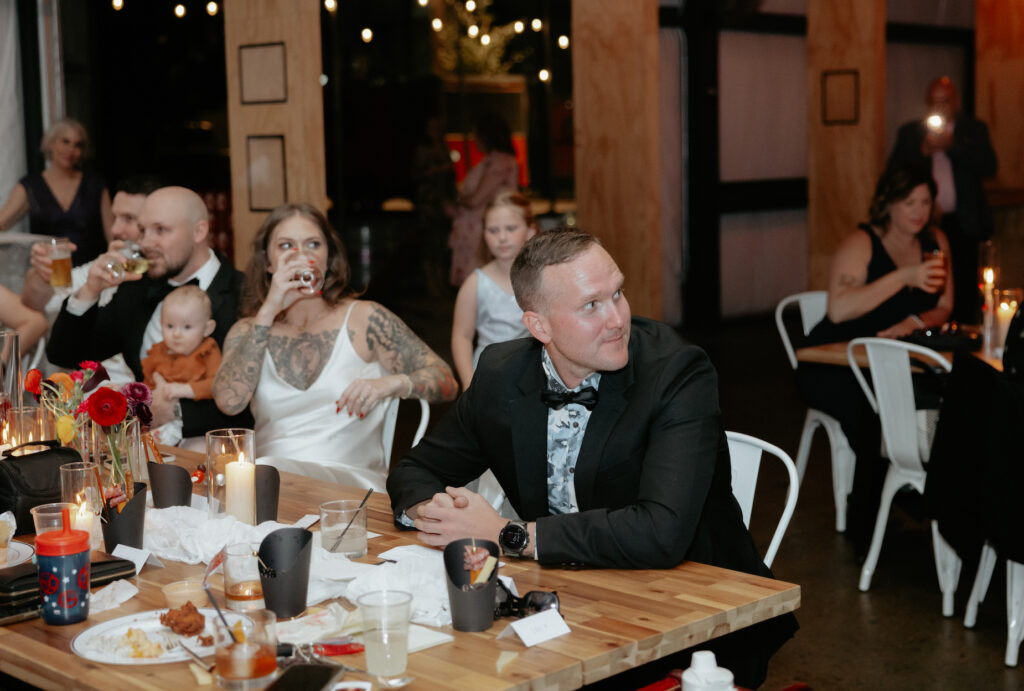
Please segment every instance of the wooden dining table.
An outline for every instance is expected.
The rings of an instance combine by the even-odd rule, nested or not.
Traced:
[[[535,590],[558,591],[561,613],[572,632],[528,648],[513,636],[498,638],[511,620],[499,618],[489,630],[476,633],[455,632],[450,626],[442,629],[455,640],[409,655],[407,673],[416,679],[408,689],[573,689],[799,608],[802,593],[798,585],[691,562],[663,570],[576,569],[541,566],[536,561],[509,559],[500,567],[503,574],[513,578],[520,592]],[[49,626],[37,619],[0,627],[0,671],[44,689],[93,689],[100,691],[197,688],[186,662],[136,666],[102,664],[84,659],[71,652],[71,639],[91,626],[129,614],[165,608],[161,586],[204,572],[204,566],[165,561],[163,569],[148,564],[134,580],[140,592],[116,609],[90,615],[86,622],[65,626]],[[282,472],[278,520],[287,524],[317,510],[320,502],[336,499],[360,499],[366,491]],[[379,553],[399,545],[418,544],[414,533],[395,528],[388,495],[375,492],[368,501],[368,529],[381,535],[368,541],[369,553],[360,560],[375,564]],[[190,469],[205,457],[174,448],[178,463]],[[366,669],[363,654],[352,654],[336,659],[352,667]],[[347,679],[367,679],[365,675],[349,672]]]
[[[800,362],[845,366],[849,366],[847,355],[848,342],[838,342],[800,348],[796,350],[796,358]],[[1002,360],[988,354],[982,349],[971,353],[976,357],[1001,372],[1003,369]],[[865,349],[861,347],[854,350],[855,360],[860,367],[868,368],[868,361]],[[953,351],[936,351],[951,363],[953,359]]]

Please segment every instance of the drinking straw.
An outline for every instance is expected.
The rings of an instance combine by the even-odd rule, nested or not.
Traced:
[[[221,609],[213,596],[209,586],[204,584],[203,588],[207,596],[209,601],[216,611],[221,621],[231,638],[233,643],[239,643],[233,631],[229,625]]]

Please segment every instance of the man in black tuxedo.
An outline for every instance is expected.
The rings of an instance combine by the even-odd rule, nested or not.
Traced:
[[[181,187],[164,187],[148,196],[138,216],[142,234],[140,244],[150,264],[145,275],[126,273],[115,276],[108,266],[124,262],[122,255],[107,252],[92,263],[85,285],[65,301],[53,327],[47,347],[47,356],[51,362],[64,367],[76,367],[81,360],[102,360],[120,352],[138,380],[142,379],[141,361],[153,344],[161,341],[160,312],[162,300],[173,288],[186,283],[197,283],[210,297],[216,328],[212,335],[221,346],[228,330],[236,320],[242,277],[227,258],[208,247],[209,222],[205,204],[195,192]],[[180,419],[183,437],[200,436],[210,429],[252,425],[248,411],[238,416],[224,416],[211,400],[174,399],[157,385],[152,406],[154,427]],[[112,286],[119,286],[111,301],[103,307],[97,307],[100,292]]]
[[[592,235],[571,229],[537,234],[521,251],[512,268],[512,284],[532,338],[492,345],[483,352],[470,386],[435,430],[393,468],[386,484],[398,522],[416,526],[423,542],[436,545],[471,536],[497,541],[506,556],[533,558],[544,564],[572,563],[611,568],[670,568],[687,559],[770,577],[747,531],[732,491],[727,443],[719,421],[716,372],[702,350],[683,343],[667,325],[631,316],[618,266]],[[768,657],[796,630],[795,618],[787,615],[726,637],[712,645],[744,686],[754,688],[764,677]],[[506,521],[481,496],[462,487],[488,469],[492,470],[523,521]]]
[[[954,291],[953,317],[961,322],[974,323],[978,320],[978,245],[992,235],[993,221],[981,179],[996,174],[997,162],[986,124],[960,112],[959,94],[949,77],[942,77],[930,83],[926,95],[929,118],[906,123],[900,129],[888,164],[905,161],[924,166],[932,171],[938,190],[935,201],[942,214],[940,224],[949,241]]]

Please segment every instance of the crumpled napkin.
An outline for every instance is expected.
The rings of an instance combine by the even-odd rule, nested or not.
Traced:
[[[442,552],[438,551],[434,554],[408,554],[400,556],[396,563],[386,563],[373,567],[373,571],[358,576],[348,584],[344,597],[355,604],[358,597],[368,592],[388,589],[403,590],[413,595],[411,620],[416,623],[439,627],[450,625],[451,619]]]
[[[91,614],[115,608],[135,596],[139,591],[138,587],[130,581],[121,579],[112,582],[105,587],[90,594],[89,601],[89,610]]]
[[[291,526],[269,521],[256,526],[247,525],[229,514],[210,520],[206,511],[189,507],[178,506],[164,509],[147,509],[143,547],[159,557],[191,564],[208,563],[225,545],[244,542],[258,543],[275,530]],[[310,569],[310,578],[307,595],[307,605],[314,605],[324,601],[344,596],[348,581],[374,568],[371,564],[352,562],[343,555],[330,553],[319,546],[319,533],[314,533]]]

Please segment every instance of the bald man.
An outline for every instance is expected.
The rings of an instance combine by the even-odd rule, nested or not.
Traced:
[[[975,323],[978,319],[978,243],[990,238],[993,230],[993,221],[982,182],[983,178],[994,176],[998,166],[986,124],[961,112],[959,95],[953,82],[946,76],[930,82],[925,95],[928,114],[941,116],[929,125],[923,118],[901,126],[889,161],[890,165],[901,161],[930,167],[937,186],[935,203],[941,214],[940,225],[949,240],[954,293],[953,318],[963,323]]]
[[[209,223],[206,206],[197,193],[182,187],[166,187],[149,194],[139,214],[140,244],[150,264],[146,275],[126,273],[114,277],[107,268],[109,262],[119,262],[124,258],[114,252],[101,255],[91,266],[86,283],[66,301],[54,325],[47,347],[47,358],[59,366],[74,368],[83,360],[101,360],[120,352],[138,381],[142,379],[141,360],[154,344],[162,340],[160,318],[163,298],[176,286],[195,281],[210,296],[216,327],[213,336],[220,346],[235,320],[241,291],[242,276],[227,259],[209,248]],[[158,387],[154,392],[153,427],[180,419],[183,437],[197,437],[214,428],[252,425],[248,411],[238,416],[226,416],[219,412],[212,400],[173,399]],[[110,302],[101,307],[97,304],[102,290],[116,286],[118,290]]]

